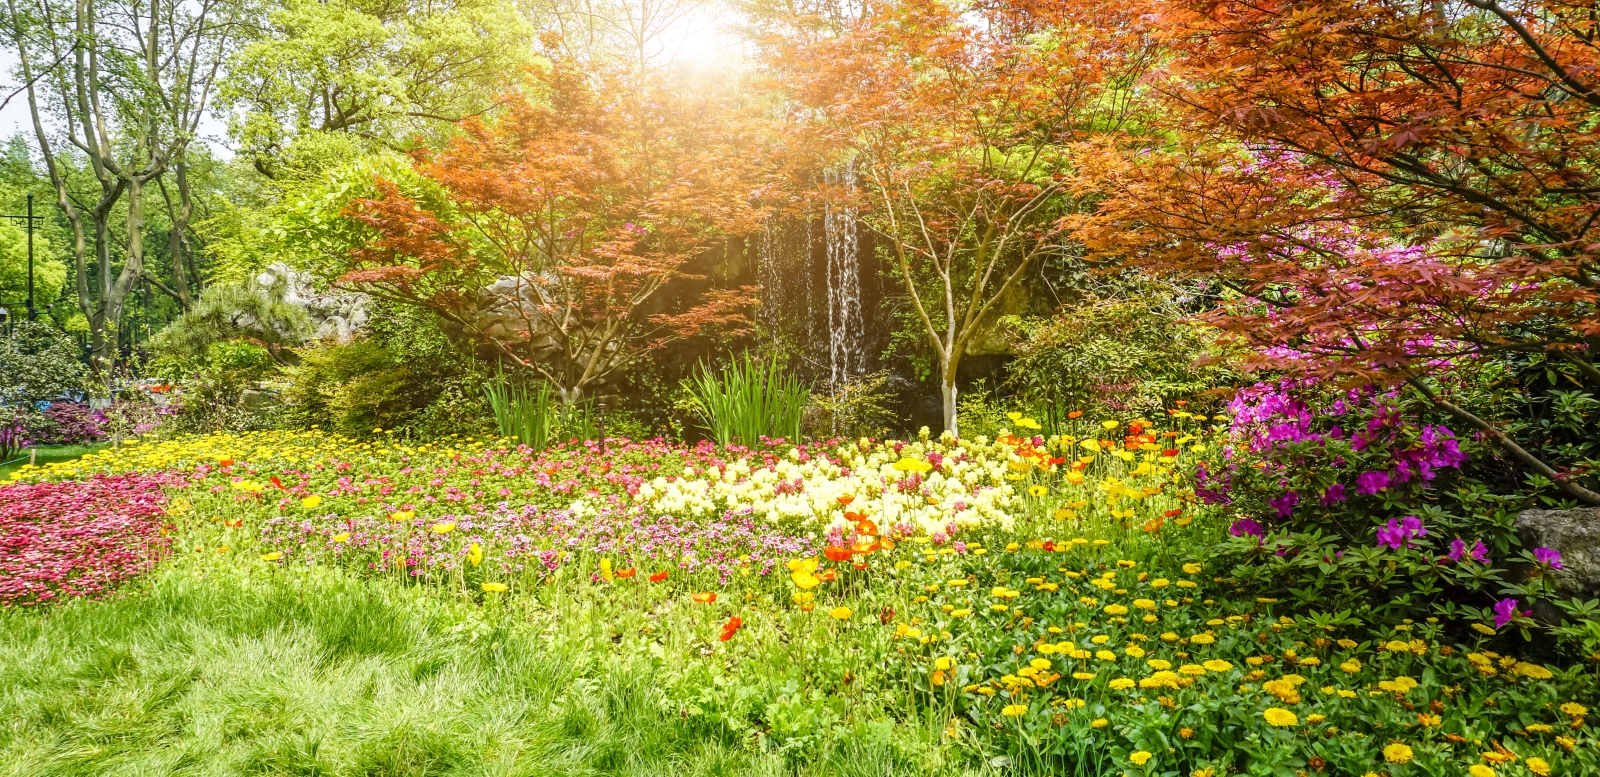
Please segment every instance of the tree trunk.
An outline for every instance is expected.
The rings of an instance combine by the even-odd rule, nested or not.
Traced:
[[[957,412],[957,388],[955,383],[953,370],[941,379],[941,404],[944,428],[953,435],[959,436]]]
[[[186,312],[192,307],[193,299],[187,264],[187,229],[193,210],[192,202],[187,179],[187,162],[181,157],[175,161],[173,168],[175,181],[178,191],[178,199],[176,203],[171,199],[163,180],[157,179],[168,210],[170,226],[168,237],[168,245],[171,267],[172,289],[182,311]]]

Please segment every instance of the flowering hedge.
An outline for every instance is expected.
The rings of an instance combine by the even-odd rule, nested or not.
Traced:
[[[164,530],[164,489],[182,484],[183,477],[169,474],[128,474],[124,475],[96,475],[81,481],[13,483],[0,486],[0,606],[31,606],[70,596],[97,597],[110,591],[119,583],[149,570],[171,544]]]

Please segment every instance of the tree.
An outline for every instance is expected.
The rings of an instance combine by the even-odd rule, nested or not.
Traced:
[[[1443,409],[1498,441],[1515,461],[1557,482],[1573,497],[1596,504],[1600,499],[1526,452],[1497,428],[1438,395],[1427,376],[1441,362],[1540,351],[1566,359],[1595,386],[1600,383],[1592,358],[1600,342],[1600,247],[1592,228],[1600,212],[1600,135],[1599,54],[1591,10],[1552,1],[1507,8],[1491,0],[1471,0],[1458,8],[1335,0],[1290,4],[1176,0],[1155,3],[1174,61],[1160,85],[1173,119],[1174,144],[1165,148],[1137,147],[1105,158],[1084,176],[1109,197],[1078,234],[1101,255],[1130,258],[1146,269],[1215,279],[1235,297],[1211,319],[1254,348],[1259,366],[1408,384]]]
[[[380,180],[381,196],[357,201],[347,214],[372,228],[371,242],[355,251],[340,282],[383,299],[429,309],[511,363],[549,380],[566,403],[578,401],[604,379],[673,341],[716,329],[736,334],[746,328],[744,309],[754,303],[753,288],[704,291],[680,312],[665,311],[663,289],[676,281],[694,280],[693,261],[723,237],[752,230],[762,215],[752,204],[760,189],[759,159],[750,146],[749,123],[725,93],[652,75],[599,70],[595,64],[561,60],[533,72],[522,92],[504,95],[493,121],[470,119],[461,124],[462,135],[438,151],[418,151],[417,167],[434,190],[407,194],[390,181]]]
[[[17,54],[36,142],[56,193],[56,205],[71,227],[77,302],[89,325],[91,367],[101,384],[109,380],[127,295],[146,274],[144,265],[145,189],[163,175],[174,160],[182,160],[195,134],[234,28],[233,7],[223,0],[164,5],[157,0],[85,0],[69,3],[52,0],[7,0],[7,30]],[[85,162],[99,190],[92,204],[80,203],[69,173],[77,158]],[[122,216],[121,235],[114,234],[114,217]],[[122,268],[113,268],[113,254],[121,254]],[[87,256],[91,250],[96,254],[93,269]]]
[[[267,8],[256,35],[230,59],[221,95],[223,108],[231,117],[230,131],[258,171],[269,177],[282,176],[286,164],[324,144],[350,140],[353,149],[369,150],[408,144],[416,135],[438,139],[458,121],[487,112],[502,81],[530,63],[532,33],[511,4],[500,0],[453,0],[449,2],[389,2],[385,0],[278,0]]]
[[[809,180],[823,180],[825,169],[840,173],[844,186],[823,186],[822,198],[857,209],[861,222],[884,239],[921,329],[937,358],[945,428],[957,432],[956,380],[959,366],[971,339],[994,321],[999,302],[1047,256],[1068,254],[1073,248],[1060,219],[1079,205],[1068,190],[1074,146],[1097,134],[1122,129],[1129,119],[1133,81],[1147,64],[1149,52],[1139,46],[1121,47],[1075,13],[1057,13],[1048,33],[1027,29],[1012,16],[988,8],[962,9],[933,0],[909,0],[870,12],[835,37],[801,30],[773,46],[772,66],[793,88],[796,153],[814,158]]]

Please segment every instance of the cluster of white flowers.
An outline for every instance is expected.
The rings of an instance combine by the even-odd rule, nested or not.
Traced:
[[[709,517],[725,511],[748,511],[768,521],[802,525],[822,531],[850,526],[847,511],[872,520],[885,532],[909,527],[912,533],[931,535],[990,522],[1009,527],[1015,491],[1005,476],[1016,457],[1008,446],[986,441],[956,441],[948,436],[935,440],[871,444],[864,440],[838,447],[829,457],[813,456],[802,461],[797,451],[768,465],[759,457],[742,457],[700,477],[657,478],[640,485],[634,502],[654,513]],[[571,507],[580,514],[592,511],[582,497]]]

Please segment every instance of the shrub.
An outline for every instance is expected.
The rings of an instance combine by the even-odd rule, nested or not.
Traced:
[[[10,337],[0,339],[0,403],[45,401],[67,393],[79,391],[84,388],[86,369],[80,358],[80,349],[74,340],[45,321],[19,321]]]

